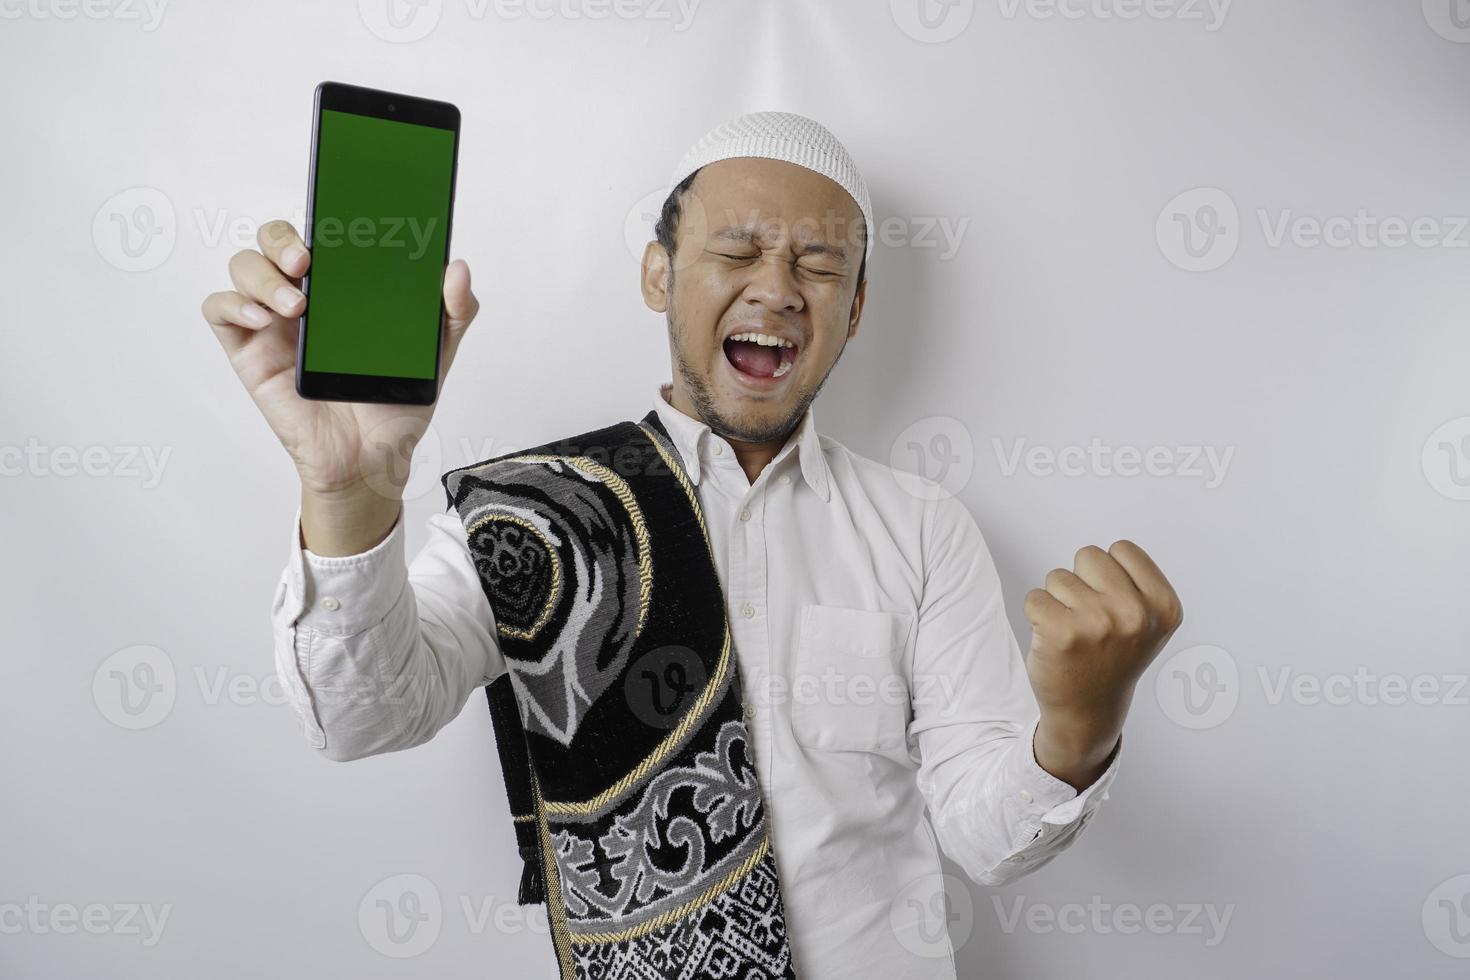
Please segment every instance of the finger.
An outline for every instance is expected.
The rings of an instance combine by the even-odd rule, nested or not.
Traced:
[[[282,273],[279,268],[261,253],[254,250],[243,250],[232,256],[229,265],[230,275],[236,290],[245,296],[285,317],[298,317],[305,308],[305,297]]]
[[[1096,594],[1092,588],[1076,574],[1065,569],[1057,568],[1049,572],[1045,580],[1046,590],[1071,610],[1076,610],[1091,602],[1096,600]]]
[[[479,310],[479,303],[471,288],[471,278],[468,264],[462,258],[451,263],[446,270],[444,284],[444,296],[447,319],[452,332],[462,335]]]
[[[299,280],[310,265],[310,255],[295,228],[287,221],[276,219],[264,223],[257,232],[257,243],[265,257],[286,275]]]
[[[1023,613],[1037,631],[1043,631],[1047,626],[1059,622],[1071,613],[1069,609],[1051,593],[1045,589],[1032,589],[1026,596],[1023,605]]]
[[[458,347],[479,309],[479,302],[471,290],[471,278],[467,263],[463,260],[456,260],[446,268],[444,285],[445,323],[446,333],[443,374],[447,372],[454,359]]]
[[[232,353],[240,348],[255,331],[269,325],[273,321],[270,312],[237,292],[224,291],[208,294],[201,306],[201,311],[225,349]]]
[[[1116,541],[1109,549],[1109,553],[1128,574],[1151,608],[1159,615],[1161,623],[1168,628],[1176,627],[1182,619],[1182,606],[1174,589],[1152,558],[1139,546],[1127,539]]]
[[[1105,595],[1135,599],[1142,603],[1143,598],[1129,574],[1111,555],[1094,545],[1088,545],[1078,551],[1074,560],[1075,573],[1094,590]]]

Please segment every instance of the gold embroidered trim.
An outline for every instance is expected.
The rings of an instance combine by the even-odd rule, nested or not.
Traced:
[[[571,933],[570,940],[573,945],[596,945],[619,942],[638,938],[667,925],[710,903],[745,877],[765,856],[770,847],[768,837],[738,867],[689,902],[629,929],[617,932]]]
[[[542,854],[542,873],[551,934],[558,961],[561,980],[577,980],[571,953],[566,909],[560,887],[560,874],[549,832],[542,808],[542,800],[538,781],[532,769],[531,774],[532,789],[537,811],[533,817],[536,821]]]
[[[540,539],[550,557],[552,586],[551,594],[537,618],[529,628],[523,629],[507,626],[497,620],[497,632],[502,635],[522,640],[532,640],[550,618],[561,592],[561,566],[560,559],[553,545],[543,532],[530,521],[523,517],[498,512],[486,515],[475,521],[466,532],[471,536],[484,525],[495,522],[516,524]]]

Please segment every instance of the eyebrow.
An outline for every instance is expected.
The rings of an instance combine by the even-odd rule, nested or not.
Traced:
[[[823,242],[812,242],[797,245],[798,255],[817,254],[828,254],[842,260],[847,259],[847,249],[842,245]],[[713,233],[710,238],[737,242],[754,246],[756,235],[752,229],[735,226],[728,226]]]

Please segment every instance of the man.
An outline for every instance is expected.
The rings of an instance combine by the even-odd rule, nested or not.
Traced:
[[[1005,616],[998,571],[966,507],[847,449],[816,430],[810,406],[860,324],[874,224],[865,184],[844,147],[817,122],[788,113],[754,113],[717,128],[694,145],[675,172],[658,227],[643,256],[640,285],[646,304],[667,322],[672,370],[652,404],[698,494],[744,689],[746,727],[779,868],[794,974],[810,978],[954,977],[940,906],[940,847],[979,884],[999,885],[1041,867],[1072,842],[1092,817],[1117,769],[1123,722],[1138,678],[1182,621],[1182,605],[1144,550],[1127,541],[1077,551],[1072,570],[1054,569],[1024,603],[1035,634],[1025,660]],[[293,229],[276,221],[261,230],[261,251],[241,251],[230,263],[235,290],[209,296],[203,307],[237,372],[299,468],[303,492],[289,562],[275,594],[276,666],[312,745],[330,759],[344,761],[421,744],[457,715],[472,693],[507,671],[495,619],[460,520],[446,513],[429,518],[430,540],[405,569],[400,499],[404,446],[378,446],[365,435],[386,419],[406,416],[426,424],[432,409],[302,401],[292,387],[295,323],[305,300],[295,288],[310,259]],[[462,259],[446,271],[446,370],[478,309]]]

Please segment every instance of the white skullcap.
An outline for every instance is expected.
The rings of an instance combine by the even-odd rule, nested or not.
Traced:
[[[847,150],[830,131],[814,120],[796,113],[770,111],[745,114],[716,127],[692,145],[681,160],[666,188],[665,198],[690,174],[708,164],[725,159],[756,157],[783,161],[799,165],[831,179],[845,189],[859,206],[866,225],[865,258],[872,255],[875,226],[866,184]]]

